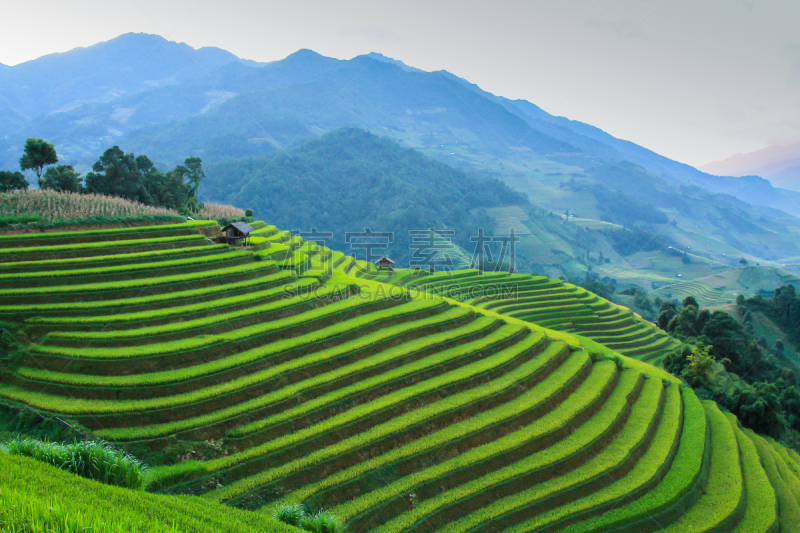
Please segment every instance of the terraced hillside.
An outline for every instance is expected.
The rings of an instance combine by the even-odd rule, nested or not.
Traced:
[[[203,512],[213,521],[221,503],[268,514],[276,502],[323,507],[346,520],[351,531],[699,531],[794,531],[800,497],[800,455],[738,427],[738,423],[658,369],[632,358],[606,359],[572,335],[549,330],[526,320],[557,326],[569,317],[610,317],[600,327],[631,319],[630,315],[563,284],[528,276],[495,277],[496,284],[518,283],[523,312],[509,298],[485,300],[459,292],[460,302],[432,294],[449,286],[441,277],[409,279],[410,272],[371,273],[366,265],[261,223],[248,249],[211,244],[198,230],[212,234],[215,228],[201,223],[126,230],[0,237],[0,315],[6,321],[22,321],[32,342],[16,366],[3,369],[0,397],[72,420],[108,440],[159,450],[178,440],[214,442],[222,453],[205,461],[188,460],[152,469],[148,490],[201,495],[209,504],[206,509],[187,498],[187,521]],[[448,279],[484,287],[487,279],[467,270]],[[236,514],[237,523],[252,524],[252,514]],[[392,283],[357,277],[358,269]],[[0,495],[14,483],[0,475]]]
[[[733,303],[739,293],[748,297],[763,293],[771,293],[779,287],[791,284],[797,286],[800,281],[797,276],[788,271],[768,266],[756,266],[732,269],[709,276],[698,278],[691,281],[683,281],[664,286],[650,293],[651,296],[658,296],[664,299],[676,299],[681,300],[689,295],[694,296],[702,307],[709,307],[720,306]]]
[[[577,286],[554,279],[520,274],[484,273],[474,270],[443,272],[432,275],[415,273],[409,270],[396,270],[390,275],[367,270],[362,276],[446,296],[476,307],[537,324],[541,326],[584,336],[624,355],[655,364],[678,344],[664,332],[626,308],[615,304]]]

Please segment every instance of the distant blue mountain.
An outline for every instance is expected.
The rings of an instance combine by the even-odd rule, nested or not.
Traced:
[[[777,245],[767,236],[784,234],[788,225],[800,225],[789,213],[800,217],[800,193],[775,188],[759,177],[736,178],[712,176],[580,122],[551,115],[530,102],[500,98],[446,71],[426,72],[374,52],[343,61],[303,49],[282,60],[263,64],[245,61],[219,48],[196,49],[151,35],[129,34],[91,47],[48,56],[20,65],[0,69],[0,94],[11,106],[0,105],[0,167],[15,167],[25,136],[39,136],[55,142],[62,160],[86,171],[107,146],[119,145],[127,151],[146,154],[162,166],[173,165],[194,154],[209,163],[268,154],[293,143],[344,127],[356,127],[407,145],[448,164],[501,179],[536,197],[533,202],[549,209],[565,209],[552,199],[587,193],[547,192],[564,186],[608,195],[595,185],[629,194],[672,213],[693,202],[713,204],[713,223],[698,218],[692,228],[732,238],[734,225],[739,235],[750,235],[739,248],[761,253]],[[726,210],[742,221],[725,221]],[[578,179],[588,183],[584,189],[569,182]]]
[[[227,51],[217,48],[195,49],[185,44],[168,41],[157,35],[131,33],[85,48],[77,48],[64,53],[56,53],[10,67],[0,68],[0,96],[15,112],[30,118],[75,107],[85,102],[111,101],[123,96],[167,85],[174,85],[206,75],[207,71],[232,62],[248,65],[260,66],[260,64],[242,60]]]

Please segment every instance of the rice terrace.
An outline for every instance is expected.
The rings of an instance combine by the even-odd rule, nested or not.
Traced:
[[[218,453],[204,460],[191,459],[151,468],[144,477],[148,493],[134,493],[140,516],[119,515],[109,522],[120,528],[153,528],[158,521],[193,530],[201,520],[204,530],[267,530],[274,506],[303,504],[328,510],[355,531],[557,531],[636,531],[673,530],[788,531],[797,524],[800,455],[745,428],[670,375],[650,365],[674,341],[627,310],[561,281],[527,275],[482,273],[474,270],[429,274],[418,271],[383,271],[262,222],[253,222],[250,247],[209,243],[220,231],[215,220],[112,229],[0,235],[0,312],[4,321],[19,323],[29,341],[22,357],[4,374],[0,397],[80,425],[101,439],[150,454],[186,442],[214,443]],[[57,480],[26,458],[3,455],[3,500],[21,497],[13,472],[31,469],[46,482],[28,481],[29,507],[46,514]],[[58,486],[59,500],[90,520],[93,498],[120,498],[119,489],[85,488],[77,481]],[[508,300],[476,297],[460,302],[459,289],[513,283],[517,292]],[[192,500],[166,494],[197,494]]]
[[[662,2],[658,0],[324,2],[320,1],[9,2],[0,14],[0,533],[800,533],[800,122],[796,2]]]

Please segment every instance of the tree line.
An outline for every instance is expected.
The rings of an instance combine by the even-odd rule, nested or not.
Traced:
[[[146,155],[125,154],[117,145],[107,149],[93,166],[92,171],[81,177],[71,165],[56,165],[59,161],[54,145],[41,139],[28,138],[19,162],[21,171],[0,171],[0,192],[28,189],[28,183],[22,172],[30,170],[36,174],[39,188],[78,193],[92,193],[123,198],[149,205],[168,208],[183,212],[193,212],[199,210],[198,189],[205,176],[200,157],[187,157],[184,163],[166,172],[160,171]]]
[[[776,289],[773,298],[738,296],[736,304],[741,323],[726,311],[701,309],[696,299],[690,295],[684,299],[680,308],[673,302],[664,302],[657,320],[657,325],[685,344],[665,357],[663,365],[666,370],[682,378],[703,397],[713,399],[722,407],[735,414],[745,426],[783,441],[796,449],[800,447],[800,369],[779,338],[771,347],[763,336],[756,337],[754,325],[754,313],[761,311],[781,327],[786,339],[797,342],[798,322],[800,318],[800,303],[793,285]]]

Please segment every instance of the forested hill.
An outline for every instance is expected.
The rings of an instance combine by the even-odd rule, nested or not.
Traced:
[[[311,227],[334,233],[326,245],[360,255],[345,242],[345,232],[363,231],[366,227],[375,232],[394,232],[394,242],[389,246],[392,258],[405,261],[409,254],[410,230],[455,230],[453,241],[467,248],[478,227],[492,228],[493,222],[482,209],[512,205],[529,206],[528,199],[496,179],[484,179],[426,157],[419,152],[356,128],[343,128],[264,157],[224,161],[210,166],[206,171],[205,194],[210,198],[225,198],[234,204],[252,207],[259,216],[284,227],[309,231]]]

